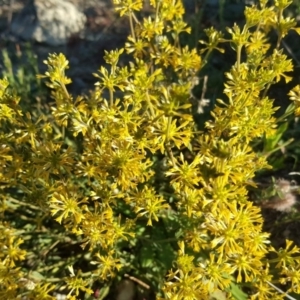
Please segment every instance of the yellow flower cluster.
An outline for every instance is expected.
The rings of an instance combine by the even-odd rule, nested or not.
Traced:
[[[253,151],[250,142],[264,135],[271,136],[276,129],[273,102],[265,95],[270,86],[281,79],[290,80],[286,73],[293,69],[292,63],[279,48],[280,42],[289,30],[295,29],[295,22],[283,16],[283,11],[290,1],[278,0],[273,7],[267,7],[267,0],[260,0],[260,8],[253,6],[245,9],[246,23],[242,29],[236,25],[228,29],[230,38],[225,40],[222,34],[212,28],[205,30],[209,41],[199,41],[204,47],[199,51],[181,45],[179,37],[182,32],[190,33],[190,29],[183,20],[184,8],[180,0],[150,0],[154,14],[140,22],[136,14],[142,9],[142,0],[113,0],[116,10],[130,19],[131,33],[123,49],[104,53],[108,68],[101,66],[95,76],[98,80],[91,95],[74,98],[68,93],[67,86],[71,81],[64,73],[69,64],[63,54],[51,54],[46,62],[48,70],[42,77],[47,79],[55,103],[49,115],[23,114],[19,104],[20,99],[9,89],[7,79],[0,80],[0,181],[23,197],[16,202],[37,212],[27,218],[28,222],[34,220],[37,230],[43,230],[43,220],[53,218],[60,224],[57,242],[46,247],[47,253],[61,241],[74,239],[96,259],[91,263],[97,267],[87,276],[78,272],[76,276],[70,267],[70,276],[64,279],[70,299],[75,299],[81,291],[91,295],[93,281],[110,279],[126,265],[120,246],[123,242],[132,247],[151,225],[156,234],[165,223],[173,230],[179,226],[177,256],[173,269],[169,270],[166,281],[161,284],[161,299],[207,299],[218,296],[223,299],[237,299],[237,292],[244,296],[243,287],[247,286],[248,297],[252,299],[284,299],[271,285],[274,277],[282,284],[290,283],[286,291],[299,293],[300,263],[298,256],[299,249],[287,241],[286,249],[274,249],[269,243],[268,234],[262,231],[263,220],[259,209],[248,200],[247,187],[258,170],[268,167],[267,160]],[[212,112],[213,120],[207,122],[205,132],[198,132],[191,113],[192,90],[197,73],[205,64],[212,50],[224,51],[218,44],[229,42],[236,53],[236,63],[227,74],[224,92],[229,101],[220,100]],[[23,276],[15,266],[19,260],[24,260],[26,253],[18,247],[21,241],[5,223],[0,226],[1,265],[0,280],[6,289],[0,288],[0,294],[6,299],[14,299],[19,290],[18,279]],[[51,292],[55,286],[41,280],[31,289],[26,288],[29,299],[52,299]],[[276,48],[272,49],[266,37],[271,27],[280,32]],[[129,66],[119,67],[119,59],[124,51],[133,56]],[[299,86],[290,93],[292,100],[299,101]],[[163,157],[164,166],[157,171],[155,160],[159,156]],[[189,159],[184,155],[186,148],[192,154]],[[0,199],[5,205],[10,200],[4,197]],[[158,174],[164,179],[156,185]],[[3,212],[10,210],[3,205]],[[244,49],[247,56],[242,59]]]

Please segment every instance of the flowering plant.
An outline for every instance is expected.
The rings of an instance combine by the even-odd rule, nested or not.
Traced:
[[[67,289],[69,299],[75,299],[84,294],[92,294],[96,284],[102,283],[102,291],[105,295],[105,282],[129,272],[147,283],[160,299],[268,299],[285,299],[273,286],[274,282],[287,285],[286,291],[299,293],[300,264],[298,247],[287,241],[285,249],[276,249],[270,245],[269,234],[262,231],[263,219],[259,209],[248,198],[247,186],[254,184],[252,180],[256,171],[269,167],[266,158],[253,151],[250,143],[256,138],[274,135],[276,128],[273,101],[265,95],[269,87],[283,79],[287,82],[291,79],[286,73],[293,69],[292,61],[280,50],[280,42],[289,30],[297,30],[295,20],[284,17],[283,12],[290,2],[283,0],[276,0],[274,6],[267,6],[267,0],[261,0],[259,6],[246,7],[246,24],[241,28],[236,25],[228,29],[229,38],[212,28],[206,29],[207,41],[200,40],[201,51],[181,45],[180,34],[191,30],[183,20],[183,4],[176,0],[150,0],[155,14],[140,21],[135,13],[142,9],[142,0],[114,0],[116,11],[129,18],[131,33],[123,49],[106,52],[105,58],[108,68],[101,66],[95,75],[98,81],[92,95],[73,98],[66,86],[72,81],[66,75],[68,61],[63,54],[50,54],[46,62],[49,70],[39,78],[45,78],[55,104],[38,111],[23,111],[19,104],[20,100],[5,78],[0,81],[0,140],[0,179],[2,183],[1,212],[6,219],[12,214],[19,216],[8,223],[3,221],[0,227],[1,236],[0,273],[2,299],[13,299],[25,294],[28,299],[54,299],[52,290]],[[211,113],[213,119],[206,123],[206,130],[200,133],[195,125],[191,111],[192,91],[197,73],[204,66],[212,50],[223,51],[221,43],[230,43],[236,54],[236,62],[226,76],[224,91],[227,101],[220,99]],[[278,44],[273,49],[267,38],[271,28],[278,32]],[[119,66],[118,61],[124,51],[132,55],[132,60],[128,66]],[[297,88],[290,93],[297,102]],[[36,235],[36,240],[27,237]]]

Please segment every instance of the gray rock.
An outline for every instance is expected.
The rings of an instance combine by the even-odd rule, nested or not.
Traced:
[[[13,21],[11,25],[11,33],[25,40],[31,40],[42,43],[45,43],[52,46],[56,46],[66,44],[69,38],[77,34],[85,28],[86,16],[81,12],[71,3],[65,0],[31,0],[23,9],[17,17]]]

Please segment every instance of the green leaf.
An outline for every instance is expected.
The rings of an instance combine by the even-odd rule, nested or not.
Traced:
[[[217,290],[210,294],[210,299],[222,300],[226,300],[227,299],[226,296],[225,292],[222,291],[218,289]]]
[[[246,300],[248,299],[248,295],[243,292],[239,287],[239,286],[234,283],[231,283],[230,292],[231,292],[233,297],[237,300]]]
[[[36,271],[34,271],[30,273],[29,278],[34,280],[37,281],[45,280],[45,277],[43,275]]]

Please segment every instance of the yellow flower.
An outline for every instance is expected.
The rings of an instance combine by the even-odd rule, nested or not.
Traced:
[[[113,2],[115,5],[115,10],[120,12],[120,16],[127,15],[129,15],[133,13],[133,11],[139,11],[142,9],[143,5],[143,1],[141,0],[113,0]]]

